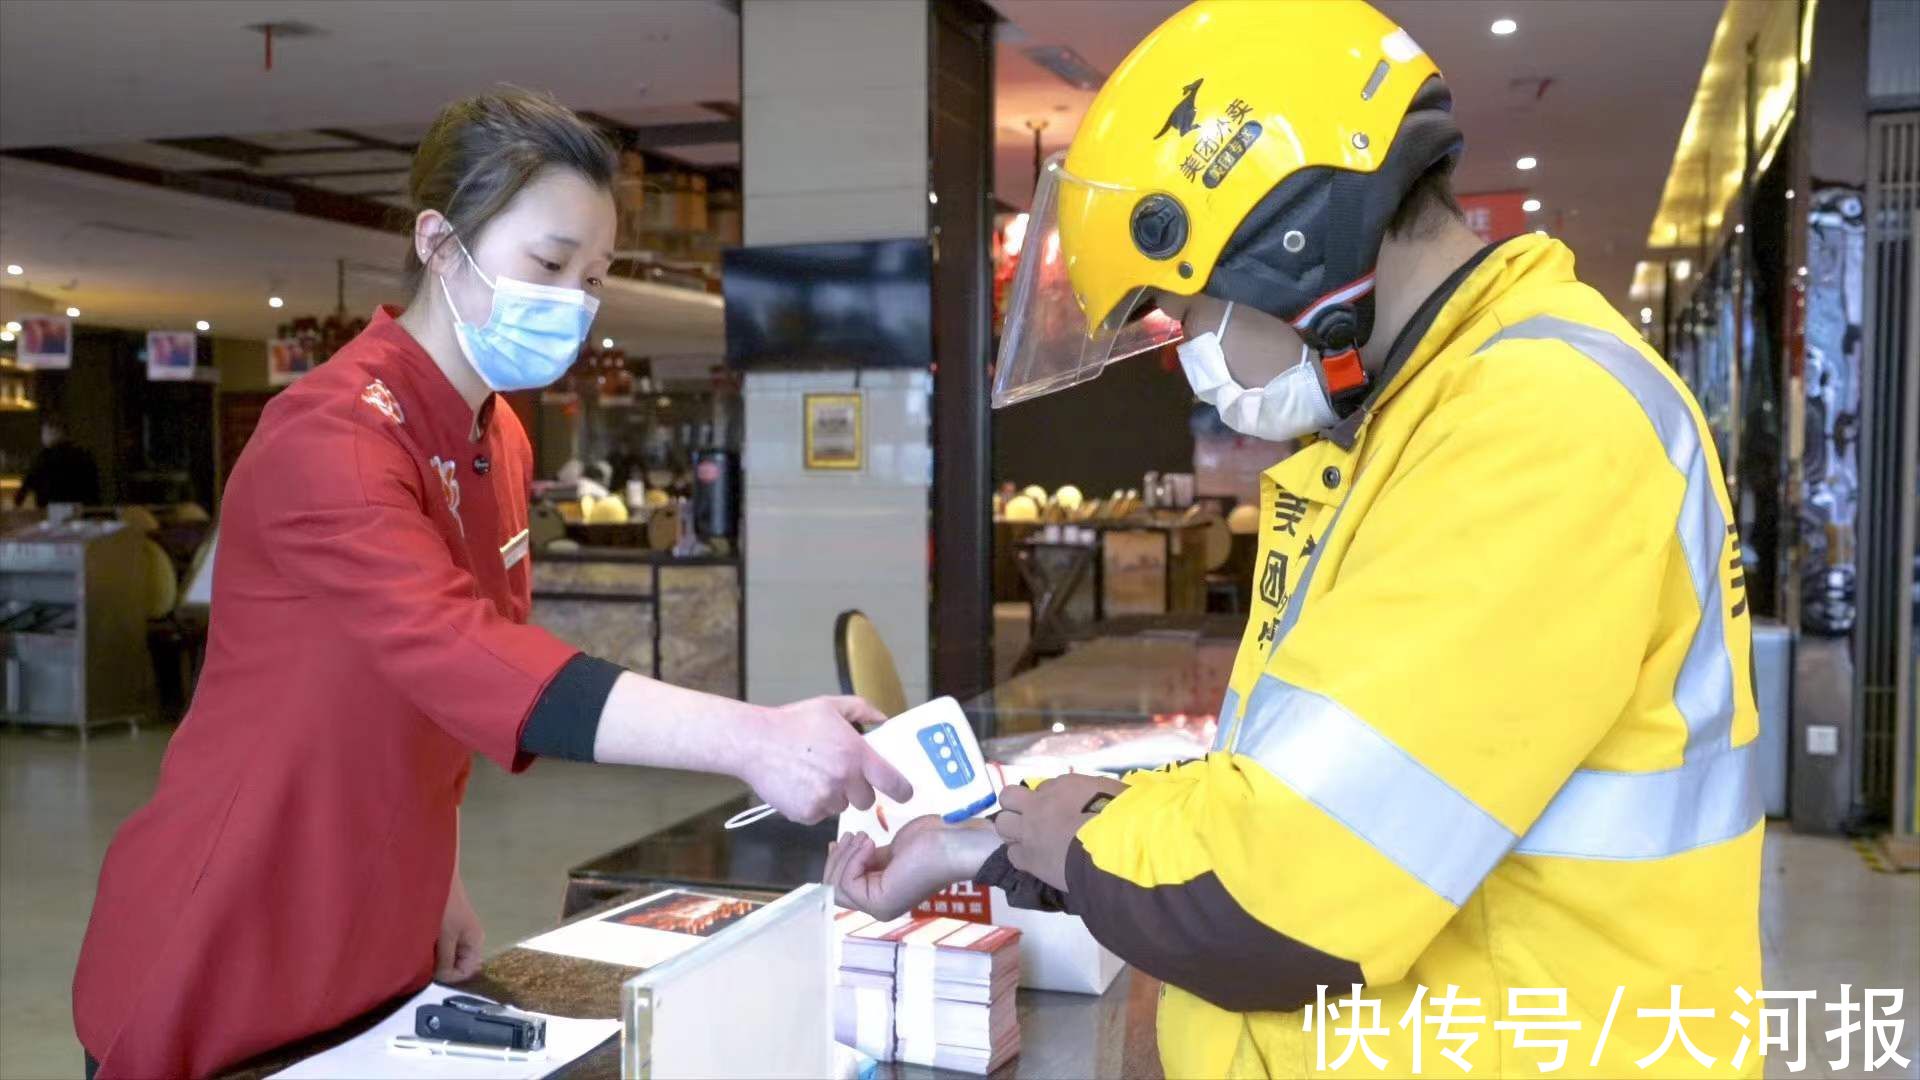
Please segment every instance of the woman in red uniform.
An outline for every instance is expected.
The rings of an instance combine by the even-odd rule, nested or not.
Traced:
[[[364,333],[271,403],[227,484],[207,662],[190,712],[171,739],[152,800],[123,824],[108,851],[74,983],[76,1031],[100,1077],[202,1075],[343,1022],[439,978],[457,980],[478,971],[481,933],[457,871],[458,808],[475,750],[516,772],[540,755],[732,773],[787,816],[809,822],[872,799],[874,787],[905,797],[906,781],[870,751],[848,723],[882,719],[856,698],[824,698],[769,710],[669,686],[587,656],[527,622],[530,604],[527,528],[530,452],[523,429],[494,393],[550,384],[573,362],[591,321],[615,241],[614,156],[599,135],[550,98],[509,90],[449,106],[422,141],[413,164],[412,301],[404,313],[382,308]]]

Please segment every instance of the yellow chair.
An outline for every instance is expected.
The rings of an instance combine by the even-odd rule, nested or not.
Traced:
[[[146,615],[149,620],[165,619],[173,613],[178,601],[178,580],[171,558],[159,544],[149,539],[143,543],[146,565]]]
[[[149,536],[160,528],[160,523],[152,511],[144,505],[126,505],[119,508],[118,517],[125,524]]]
[[[1219,570],[1226,563],[1232,552],[1232,543],[1233,535],[1226,522],[1215,516],[1207,522],[1204,534],[1203,559],[1205,571],[1209,573]]]
[[[835,626],[835,654],[841,692],[859,696],[889,717],[905,712],[908,704],[892,654],[870,619],[858,610],[848,610],[838,616]]]

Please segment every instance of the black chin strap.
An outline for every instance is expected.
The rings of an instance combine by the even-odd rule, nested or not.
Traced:
[[[1364,400],[1323,435],[1345,450],[1351,450],[1356,442],[1358,431],[1372,411],[1379,397],[1392,382],[1426,334],[1440,311],[1469,276],[1503,241],[1485,245],[1457,268],[1427,296],[1396,336],[1381,371],[1369,380],[1370,388]]]

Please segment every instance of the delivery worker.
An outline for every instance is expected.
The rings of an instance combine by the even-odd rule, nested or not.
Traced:
[[[475,751],[518,773],[538,755],[732,773],[790,817],[808,822],[871,800],[874,786],[911,795],[905,780],[866,746],[848,722],[883,719],[857,698],[822,698],[777,709],[756,708],[629,674],[529,624],[529,440],[498,392],[541,388],[573,364],[598,305],[615,242],[614,153],[594,130],[547,96],[505,91],[449,105],[421,141],[413,161],[407,309],[381,308],[366,331],[270,403],[226,487],[208,656],[190,711],[171,739],[153,798],[121,826],[107,853],[74,984],[74,1018],[90,1071],[105,1077],[200,1076],[341,1023],[439,980],[463,980],[480,968],[482,933],[458,871],[458,810]]]
[[[1006,793],[992,832],[918,822],[885,850],[858,839],[836,845],[829,873],[846,901],[893,915],[942,882],[972,875],[1025,902],[1061,904],[1113,952],[1166,983],[1157,1030],[1170,1076],[1448,1073],[1536,1076],[1544,1066],[1597,1075],[1759,1074],[1756,1003],[1761,973],[1758,897],[1763,818],[1749,766],[1758,726],[1749,675],[1750,630],[1733,520],[1711,438],[1688,391],[1600,294],[1577,280],[1570,251],[1538,234],[1483,246],[1452,206],[1446,178],[1462,148],[1445,83],[1416,42],[1365,3],[1206,3],[1176,13],[1122,61],[1039,186],[995,378],[1001,406],[1096,376],[1105,363],[1185,333],[1178,355],[1193,387],[1235,430],[1270,440],[1314,439],[1263,475],[1253,608],[1206,759],[1115,781],[1074,775]]]

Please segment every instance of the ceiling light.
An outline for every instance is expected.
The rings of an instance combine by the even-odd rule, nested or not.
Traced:
[[[211,325],[209,321],[205,320],[198,320],[195,324],[196,331],[205,332],[210,331]]]
[[[1734,230],[1736,235],[1745,233],[1744,224],[1736,224]]]
[[[1672,273],[1675,280],[1682,281],[1687,280],[1691,272],[1691,262],[1686,259],[1675,260],[1672,266]]]
[[[1536,198],[1529,198],[1523,201],[1522,206],[1523,211],[1530,213],[1540,211],[1542,203]]]
[[[17,333],[20,332],[22,328],[19,322],[11,320],[5,323],[4,328],[7,332]]]
[[[81,315],[81,311],[77,307],[69,306],[66,310],[66,315],[71,318],[77,318]]]
[[[601,342],[601,347],[604,349],[613,349],[615,342],[611,337],[604,337]]]
[[[24,273],[23,267],[18,264],[7,264],[6,271],[9,275],[18,276]]]
[[[1523,171],[1531,170],[1537,167],[1537,159],[1532,156],[1523,156],[1518,159],[1515,164],[1516,168]]]
[[[278,296],[270,296],[268,299],[268,304],[270,308],[278,309],[284,306],[284,300]]]
[[[1490,27],[1491,33],[1497,36],[1505,36],[1513,34],[1517,29],[1517,23],[1512,18],[1501,18],[1493,22]]]
[[[1105,80],[1106,76],[1071,48],[1064,45],[1035,45],[1021,49],[1025,56],[1069,85],[1081,90],[1094,91],[1100,89]]]
[[[0,331],[0,342],[11,342],[15,340],[15,334],[11,331]]]
[[[1794,199],[1795,194],[1793,189],[1787,189],[1785,193],[1785,199],[1790,201]]]
[[[1651,307],[1643,306],[1640,310],[1640,319],[1643,324],[1652,322],[1653,313]]]

